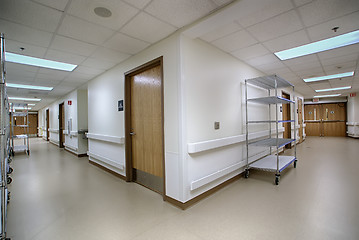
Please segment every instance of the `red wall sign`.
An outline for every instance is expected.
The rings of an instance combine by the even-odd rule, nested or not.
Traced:
[[[72,105],[72,100],[68,100],[68,105]]]
[[[350,97],[356,97],[356,93],[350,93]]]

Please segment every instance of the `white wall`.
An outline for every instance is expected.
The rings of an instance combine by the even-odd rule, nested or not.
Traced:
[[[359,136],[359,93],[356,93],[358,94],[354,97],[348,97],[347,110],[347,126],[348,136],[354,137],[358,138]]]
[[[83,154],[87,152],[87,139],[83,139],[81,135],[78,137],[77,131],[80,129],[87,129],[87,90],[76,90],[57,100],[48,106],[44,108],[39,111],[39,125],[43,130],[43,138],[46,139],[46,110],[49,109],[49,125],[50,133],[49,139],[53,144],[59,145],[59,121],[58,117],[59,113],[59,104],[64,103],[65,113],[65,126],[64,128],[65,140],[64,144],[66,149],[76,154]],[[69,124],[70,120],[72,122],[70,132],[69,129]],[[69,105],[69,101],[71,101],[71,105]]]
[[[126,175],[125,171],[124,118],[124,112],[118,112],[117,109],[118,100],[124,99],[124,76],[125,72],[129,71],[156,58],[163,56],[163,71],[164,77],[163,81],[164,93],[164,122],[165,144],[166,184],[166,189],[167,195],[177,199],[181,198],[181,184],[179,180],[181,175],[181,163],[179,156],[179,99],[178,90],[179,68],[179,38],[177,33],[146,49],[140,53],[134,56],[89,82],[88,87],[89,150],[90,160],[94,161],[124,176]]]

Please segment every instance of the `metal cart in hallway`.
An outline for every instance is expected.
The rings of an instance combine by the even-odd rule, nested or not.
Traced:
[[[25,152],[29,155],[30,154],[29,143],[29,125],[28,104],[24,103],[13,103],[12,102],[10,111],[11,113],[11,134],[12,132],[11,139],[13,153],[20,152]],[[19,139],[22,141],[17,141],[15,140]]]
[[[257,169],[266,171],[275,172],[275,184],[278,185],[280,180],[280,175],[283,170],[293,163],[295,168],[297,163],[296,152],[296,137],[292,138],[283,138],[279,137],[279,124],[288,123],[294,123],[294,135],[296,135],[295,125],[296,127],[295,112],[295,101],[278,96],[278,88],[291,88],[292,92],[292,98],[295,99],[294,88],[292,84],[276,75],[272,75],[245,80],[245,96],[246,118],[246,161],[245,178],[249,178],[249,169]],[[268,120],[248,120],[248,103],[263,104],[268,106]],[[256,140],[258,139],[253,140],[249,139],[249,124],[264,124],[268,126],[268,136],[264,139]],[[250,146],[259,146],[267,148],[269,151],[267,155],[263,157],[250,162],[249,159]],[[292,116],[293,120],[280,120],[278,114],[279,106],[285,104],[292,104]],[[264,97],[248,98],[248,85],[254,86],[268,92],[268,96]],[[289,156],[279,155],[281,148],[288,144],[294,143],[294,156]],[[272,113],[273,109],[270,107],[274,105],[274,109],[275,119],[272,119]],[[275,130],[272,134],[272,124],[275,124]]]
[[[11,159],[10,132],[10,125],[9,104],[6,90],[5,73],[5,47],[4,34],[1,33],[0,42],[0,106],[0,169],[1,173],[0,178],[0,187],[1,195],[0,193],[1,208],[0,227],[1,225],[0,234],[0,240],[9,240],[6,236],[7,209],[7,205],[9,200],[9,192],[7,186],[10,182],[11,178],[7,175],[11,172],[9,165]]]

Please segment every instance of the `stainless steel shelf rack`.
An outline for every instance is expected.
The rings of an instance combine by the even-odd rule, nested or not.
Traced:
[[[29,155],[30,154],[29,143],[29,123],[28,108],[28,104],[24,103],[12,103],[10,113],[11,111],[11,129],[12,133],[11,140],[12,145],[13,153],[20,152],[25,152]],[[16,135],[15,132],[15,127],[21,128],[24,134],[20,134]],[[17,117],[22,117],[23,119],[24,120],[19,123],[21,124],[16,124],[19,122],[14,119]],[[22,139],[22,144],[18,145],[15,142],[16,139]]]
[[[7,209],[7,205],[10,198],[9,197],[8,185],[11,181],[11,178],[7,175],[11,173],[9,165],[11,161],[10,134],[10,127],[9,104],[6,89],[6,84],[5,77],[6,73],[5,66],[5,44],[4,35],[5,34],[1,33],[0,38],[0,169],[1,173],[0,178],[0,188],[1,194],[0,198],[1,204],[1,212],[0,223],[1,227],[0,232],[0,240],[9,240],[6,236]]]
[[[278,96],[278,88],[291,88],[293,98],[295,100],[294,85],[276,75],[272,75],[270,76],[264,76],[245,80],[245,91],[246,123],[246,161],[245,178],[249,178],[249,169],[257,169],[265,171],[275,172],[275,184],[278,185],[280,180],[280,175],[283,170],[293,163],[295,168],[297,164],[296,151],[296,138],[291,139],[279,137],[279,124],[284,123],[294,123],[294,129],[296,125],[295,114],[295,102]],[[255,103],[268,105],[268,120],[248,120],[248,103]],[[249,141],[249,124],[265,124],[268,123],[269,130],[269,134],[267,138],[264,139]],[[249,162],[249,146],[256,146],[269,147],[269,154],[264,157],[258,159],[251,162]],[[282,104],[293,104],[292,110],[293,114],[292,113],[293,120],[279,120],[278,113],[278,107]],[[268,97],[252,98],[248,98],[248,85],[253,85],[268,91]],[[294,143],[294,156],[285,156],[279,155],[280,148],[288,144]],[[275,119],[273,120],[271,116],[271,105],[275,105]],[[275,131],[274,133],[275,137],[272,136],[272,124],[275,124]],[[273,155],[272,148],[276,149],[275,150]],[[294,135],[296,135],[296,131],[294,130]]]

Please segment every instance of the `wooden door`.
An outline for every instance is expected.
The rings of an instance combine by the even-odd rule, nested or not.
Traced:
[[[47,109],[46,112],[46,141],[49,141],[49,130],[50,126],[49,121],[50,123],[49,114],[49,109]]]
[[[299,132],[299,143],[303,142],[303,119],[302,110],[303,108],[302,103],[302,99],[300,98],[297,99],[298,105],[298,116]]]
[[[60,103],[62,104],[59,104],[59,147],[62,148],[64,147],[64,140],[65,142],[64,137],[63,131],[64,129],[65,123],[64,114],[65,116],[64,107],[64,103]]]
[[[323,104],[322,107],[322,116],[323,132],[323,136],[341,136],[345,137],[346,135],[346,104],[344,103],[332,103],[330,104]]]
[[[38,115],[37,113],[35,114],[32,113],[28,115],[29,122],[28,126],[29,124],[29,134],[32,136],[37,136],[38,132],[37,130],[38,126]]]
[[[290,104],[282,104],[282,119],[285,120],[291,120],[291,117]],[[287,138],[290,139],[291,137],[291,122],[285,122],[287,123],[283,123],[284,129],[283,138]],[[283,92],[282,95],[282,97],[286,99],[290,99],[290,95],[286,93]],[[288,144],[284,147],[287,148],[291,148],[291,144]]]
[[[306,135],[309,136],[322,136],[322,132],[321,115],[322,117],[321,105],[317,104],[313,105],[309,105],[305,105],[304,108],[304,117],[306,125]]]
[[[131,172],[128,172],[128,180],[134,181],[151,189],[157,192],[164,193],[164,155],[163,114],[162,91],[162,61],[159,61],[157,65],[146,66],[132,74],[126,76],[127,88],[126,109],[130,109],[125,118],[129,118],[126,126],[128,134],[129,141],[126,142],[130,147],[127,152],[130,157],[131,162],[126,166],[131,166]]]

